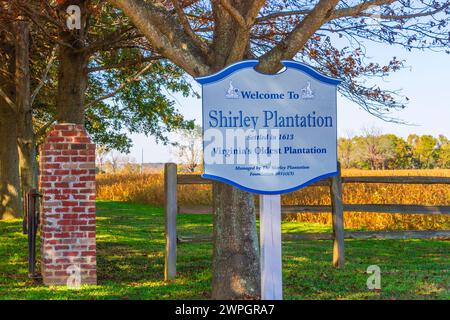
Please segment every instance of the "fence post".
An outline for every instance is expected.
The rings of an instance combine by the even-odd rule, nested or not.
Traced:
[[[164,169],[164,179],[165,201],[165,235],[166,239],[165,256],[165,281],[174,279],[176,275],[176,249],[177,243],[176,226],[177,204],[177,165],[174,163],[166,163]]]
[[[345,263],[344,242],[344,221],[343,210],[342,189],[342,185],[341,170],[340,163],[338,163],[338,174],[332,177],[331,182],[331,195],[332,213],[333,235],[333,265],[336,267],[343,267]]]

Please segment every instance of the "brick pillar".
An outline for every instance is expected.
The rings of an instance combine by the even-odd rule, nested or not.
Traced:
[[[96,235],[95,212],[95,146],[82,125],[68,124],[58,124],[53,127],[40,149],[40,190],[43,195],[43,201],[41,221],[41,267],[44,284],[51,285],[64,285],[69,283],[75,286],[79,284],[96,284]]]

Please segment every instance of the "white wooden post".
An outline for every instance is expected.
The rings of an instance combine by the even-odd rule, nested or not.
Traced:
[[[282,265],[281,242],[281,206],[280,195],[260,195],[260,230],[261,252],[261,300],[282,300]]]
[[[177,210],[177,165],[174,163],[166,163],[164,169],[165,204],[165,236],[166,240],[165,257],[165,281],[172,280],[176,278],[177,242],[176,226]]]
[[[331,182],[332,223],[333,227],[333,265],[339,268],[344,267],[345,261],[344,238],[344,214],[343,210],[342,189],[342,185],[341,170],[340,163],[338,163],[338,175],[332,177]]]

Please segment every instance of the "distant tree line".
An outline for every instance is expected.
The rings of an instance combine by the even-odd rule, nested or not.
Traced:
[[[353,168],[377,170],[378,169],[417,169],[450,168],[450,141],[444,134],[439,136],[410,134],[406,140],[393,134],[381,134],[372,129],[370,130],[364,130],[363,134],[351,137],[341,137],[338,141],[338,153],[339,159],[343,168]]]

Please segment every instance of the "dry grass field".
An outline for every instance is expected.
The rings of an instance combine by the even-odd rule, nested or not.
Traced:
[[[416,185],[384,184],[344,184],[343,194],[345,203],[352,204],[390,204],[450,205],[450,185]],[[164,197],[163,174],[102,174],[97,176],[97,199],[121,201],[132,203],[148,204],[162,207]],[[405,230],[450,229],[450,217],[446,215],[420,215],[360,213],[345,213],[345,227],[352,229],[362,229],[373,230],[390,229]],[[282,196],[283,204],[325,205],[330,204],[329,187],[308,187],[301,190]],[[180,205],[209,205],[211,201],[211,186],[205,185],[186,185],[179,187],[178,199]],[[383,176],[387,175],[396,176],[450,176],[450,170],[398,170],[372,171],[351,169],[343,171],[343,176],[371,176],[376,175]],[[331,213],[299,213],[285,218],[289,220],[327,224],[331,224]]]

